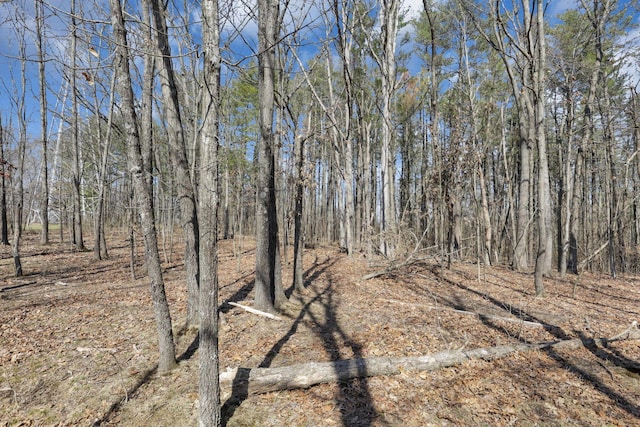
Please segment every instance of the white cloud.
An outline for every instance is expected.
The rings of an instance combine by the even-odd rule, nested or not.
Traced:
[[[407,19],[413,19],[418,17],[418,16],[424,9],[423,0],[404,0],[402,4],[402,10],[407,10]]]

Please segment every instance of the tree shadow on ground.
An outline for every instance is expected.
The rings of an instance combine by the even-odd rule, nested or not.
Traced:
[[[606,384],[594,374],[571,362],[570,358],[561,354],[555,348],[546,348],[542,350],[561,367],[574,375],[580,380],[587,383],[610,399],[617,407],[636,417],[640,416],[640,406]],[[502,309],[509,307],[510,314],[515,314],[522,320],[540,323],[546,331],[559,340],[567,340],[572,339],[561,327],[551,324],[519,307],[507,303],[480,291],[471,288],[460,282],[444,277],[439,268],[435,267],[430,270],[438,279],[467,292],[474,294]],[[574,331],[582,341],[584,347],[598,358],[603,359],[601,348],[597,346],[594,340],[585,336],[582,332]],[[515,337],[504,328],[499,326],[486,316],[478,316],[483,324],[513,339]],[[628,366],[634,366],[638,365],[623,357],[607,357],[606,360],[613,363],[617,366],[628,369]],[[452,307],[464,310],[468,309],[459,299]],[[531,343],[518,335],[518,341],[525,343]]]
[[[250,369],[244,368],[239,368],[235,377],[232,383],[232,390],[231,395],[224,404],[221,410],[222,414],[222,427],[226,426],[238,407],[248,398],[248,388]],[[298,326],[304,317],[309,308],[320,297],[318,296],[305,304],[289,330],[266,354],[259,367],[268,367],[284,346],[297,331]],[[328,260],[321,264],[317,264],[317,257],[312,267],[304,274],[305,280],[305,288],[314,281],[329,267]]]
[[[353,355],[351,358],[359,360],[364,357],[362,345],[349,337],[344,331],[340,324],[336,311],[339,302],[334,301],[333,282],[329,276],[329,281],[325,289],[322,293],[320,301],[324,312],[319,314],[309,310],[310,326],[322,341],[326,352],[334,363],[344,359],[339,350],[345,347],[349,349]],[[373,399],[369,389],[366,364],[362,363],[357,365],[358,373],[357,377],[349,381],[340,382],[338,395],[334,398],[340,410],[342,423],[343,426],[371,426],[378,415],[373,403]],[[335,365],[336,373],[340,369],[338,364]]]
[[[218,310],[219,313],[228,313],[233,307],[228,302],[237,302],[245,300],[252,290],[255,284],[255,280],[252,280],[244,285],[231,296],[225,300],[219,305]],[[199,334],[196,334],[193,340],[183,354],[178,357],[177,361],[179,362],[191,359],[199,347]],[[186,325],[178,332],[178,335],[182,335],[185,331]],[[236,283],[242,279],[238,279],[232,283]]]
[[[315,296],[304,304],[287,333],[280,338],[266,354],[259,367],[264,368],[269,367],[285,345],[296,333],[300,324],[304,324],[309,328],[321,339],[325,351],[333,362],[344,360],[340,353],[340,349],[346,346],[353,354],[354,358],[359,359],[363,357],[362,345],[351,339],[344,331],[339,322],[336,312],[337,305],[335,301],[334,284],[327,272],[328,268],[335,264],[336,260],[327,260],[319,265],[316,258],[314,265],[305,274],[305,285],[307,289],[313,288]],[[335,401],[341,412],[342,426],[370,426],[377,415],[373,405],[372,397],[369,390],[365,364],[358,364],[359,378],[339,383],[339,389]],[[235,411],[248,396],[248,381],[251,369],[239,369],[233,382],[232,394],[222,408],[222,425],[226,426]],[[320,288],[318,279],[323,275],[327,275],[326,286]],[[340,364],[335,364],[336,374],[341,369]]]
[[[145,371],[135,384],[128,389],[124,398],[114,402],[110,406],[101,418],[97,419],[93,422],[92,426],[99,426],[109,421],[111,417],[115,415],[120,409],[129,399],[132,396],[144,385],[151,381],[151,380],[157,371],[158,365],[156,365]]]

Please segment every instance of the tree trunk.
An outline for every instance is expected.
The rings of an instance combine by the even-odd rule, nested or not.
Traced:
[[[43,246],[49,243],[49,220],[48,216],[49,206],[48,156],[47,117],[48,113],[47,106],[47,96],[45,72],[45,62],[43,44],[43,27],[44,23],[43,4],[43,0],[35,0],[34,9],[35,9],[36,41],[38,59],[39,79],[39,89],[41,137],[42,156],[41,161],[41,184],[40,205],[41,227],[40,242]]]
[[[535,288],[536,296],[543,296],[545,292],[542,278],[550,273],[552,261],[551,204],[551,199],[545,121],[545,77],[546,61],[543,0],[537,0],[536,4],[537,12],[536,17],[537,37],[536,50],[532,65],[534,69],[534,93],[533,97],[536,109],[534,116],[536,121],[535,126],[535,132],[538,150],[538,248],[535,271]]]
[[[201,156],[199,181],[198,214],[200,235],[199,242],[200,281],[199,306],[199,426],[204,427],[220,426],[221,422],[220,389],[219,383],[218,312],[218,255],[217,232],[219,196],[218,165],[220,94],[220,74],[221,60],[219,44],[220,40],[218,10],[217,0],[204,0],[202,4],[204,55],[204,88],[202,95],[203,114],[200,147]]]
[[[98,193],[95,224],[94,249],[94,258],[101,259],[108,257],[104,227],[105,217],[104,207],[105,201],[107,184],[106,179],[108,168],[108,164],[112,134],[113,113],[115,102],[115,94],[116,74],[114,73],[111,80],[110,89],[109,111],[108,115],[106,132],[100,167],[98,174]]]
[[[187,279],[188,298],[187,303],[187,325],[195,325],[197,321],[197,299],[199,283],[198,240],[198,224],[194,188],[190,174],[187,156],[183,125],[180,110],[180,105],[169,42],[165,11],[159,0],[145,0],[152,8],[156,33],[157,48],[161,58],[158,64],[162,92],[167,118],[168,137],[172,163],[176,181],[183,230],[185,238],[185,263]]]
[[[18,117],[19,129],[17,152],[17,164],[15,167],[15,192],[13,198],[13,226],[12,255],[14,260],[15,274],[16,277],[23,276],[23,270],[20,253],[20,246],[22,234],[22,226],[24,199],[24,170],[26,147],[27,132],[26,111],[26,93],[27,89],[26,64],[27,59],[25,33],[21,31],[21,38],[19,42],[20,60],[21,73],[20,74],[20,93],[16,95],[15,103],[16,111]],[[2,132],[2,127],[0,122],[0,132]]]
[[[562,156],[564,159],[564,168],[562,180],[563,181],[564,209],[564,221],[562,225],[560,248],[559,271],[561,277],[564,278],[569,266],[569,256],[571,245],[571,225],[573,221],[573,216],[572,203],[575,189],[572,174],[571,176],[573,158],[574,118],[574,104],[572,98],[567,96],[566,113],[566,117],[564,125],[565,132],[560,132],[561,138],[568,142],[566,150],[562,150],[562,145],[559,144],[559,150],[563,151]],[[560,210],[559,215],[563,215]],[[576,167],[577,165],[577,156],[576,158]]]
[[[77,14],[76,5],[76,0],[71,0],[70,12],[71,18],[71,65],[70,73],[72,96],[72,127],[73,169],[73,204],[74,210],[73,221],[73,233],[74,243],[77,251],[86,251],[83,235],[81,179],[81,149],[79,141],[79,136],[78,97],[79,99],[76,75],[77,69],[77,27],[76,18]]]
[[[395,181],[393,172],[395,159],[392,152],[392,146],[394,130],[392,111],[393,99],[396,88],[396,43],[398,27],[398,14],[399,2],[395,0],[383,1],[380,13],[382,25],[381,31],[382,55],[380,66],[382,77],[382,109],[381,113],[382,124],[381,137],[382,141],[381,154],[381,183],[382,187],[381,236],[381,253],[393,260],[396,250],[396,243],[397,223],[394,190]]]
[[[275,138],[273,130],[274,104],[275,47],[278,31],[279,5],[278,0],[258,0],[258,38],[259,42],[258,59],[259,123],[260,133],[258,148],[258,170],[256,182],[256,268],[255,291],[255,307],[264,311],[273,311],[282,302],[282,283],[276,282],[280,275],[276,270],[279,266],[278,253],[279,251],[277,213],[275,191]]]
[[[311,115],[307,114],[307,124],[303,131],[303,135],[297,135],[295,140],[294,153],[297,173],[296,186],[294,216],[294,248],[293,271],[293,286],[298,291],[304,291],[303,266],[304,234],[303,221],[304,195],[305,182],[304,163],[304,149],[305,140],[312,134],[311,127]]]
[[[134,107],[134,99],[129,68],[129,55],[125,25],[121,7],[120,0],[110,0],[111,17],[116,55],[114,59],[118,82],[118,91],[121,101],[127,143],[128,163],[133,182],[143,235],[145,243],[145,255],[147,268],[151,283],[151,291],[158,335],[159,353],[158,372],[164,372],[171,370],[176,364],[172,326],[168,303],[166,297],[158,248],[152,199],[147,184],[137,123],[138,119]]]
[[[4,148],[5,144],[4,139],[5,134],[0,116],[0,181],[1,189],[0,200],[0,219],[1,235],[0,240],[2,245],[9,245],[9,230],[7,210],[7,187],[6,178],[11,167],[4,157]]]

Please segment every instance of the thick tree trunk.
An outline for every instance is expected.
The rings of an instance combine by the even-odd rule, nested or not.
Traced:
[[[256,195],[256,260],[255,307],[264,311],[272,311],[286,300],[279,277],[279,245],[275,185],[275,136],[273,130],[275,90],[274,85],[276,36],[278,32],[279,4],[277,0],[258,0],[258,38],[259,42],[258,65],[259,118],[260,136],[258,146],[258,167]]]
[[[124,19],[121,7],[120,0],[110,0],[111,14],[111,19],[115,44],[115,66],[118,82],[118,92],[121,98],[121,105],[127,142],[128,162],[133,182],[136,202],[139,212],[141,226],[145,244],[145,254],[147,269],[151,284],[151,292],[158,335],[159,353],[158,372],[165,372],[172,369],[176,364],[172,325],[162,274],[151,195],[147,184],[137,123],[138,119],[134,107],[134,99],[129,68],[129,54]]]
[[[467,350],[456,350],[439,352],[431,355],[393,358],[389,357],[378,357],[344,360],[329,362],[317,362],[274,368],[241,368],[231,369],[220,374],[220,382],[223,398],[237,398],[241,396],[260,394],[274,391],[304,388],[323,383],[346,381],[354,378],[393,375],[409,372],[434,371],[448,367],[458,365],[471,360],[495,360],[509,356],[517,352],[551,349],[574,349],[603,346],[616,341],[640,339],[640,333],[635,322],[630,329],[613,338],[585,339],[581,338],[534,344],[519,343],[517,344]]]
[[[380,62],[380,68],[382,76],[382,109],[381,113],[382,124],[381,137],[382,141],[381,152],[381,183],[382,187],[381,222],[381,242],[380,249],[382,254],[391,259],[395,257],[396,249],[397,219],[394,193],[395,181],[393,172],[395,159],[392,152],[394,128],[392,111],[393,105],[393,99],[396,89],[396,43],[398,27],[398,17],[399,1],[391,0],[386,2],[382,2],[381,15],[382,26],[381,30],[382,54]]]
[[[218,250],[217,237],[219,193],[218,172],[219,124],[220,100],[220,73],[221,61],[219,43],[219,24],[217,0],[204,0],[202,6],[204,52],[204,82],[205,88],[202,92],[203,115],[200,148],[201,158],[199,182],[198,212],[200,236],[199,241],[200,282],[199,293],[199,391],[199,426],[204,427],[215,427],[221,424],[220,390],[219,383],[218,298]]]

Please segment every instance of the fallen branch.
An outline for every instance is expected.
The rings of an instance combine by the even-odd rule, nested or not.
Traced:
[[[480,319],[496,320],[521,324],[522,326],[537,327],[546,327],[542,323],[529,321],[518,318],[512,318],[494,315],[492,315],[452,308],[448,307],[409,303],[402,301],[391,299],[384,299],[385,302],[393,303],[415,307],[422,308],[427,308],[430,310],[441,310],[454,312],[460,314],[473,316]]]
[[[615,341],[640,339],[640,332],[635,321],[627,330],[611,338],[589,339],[580,338],[576,339],[534,344],[523,343],[485,348],[446,351],[424,356],[394,358],[390,357],[378,357],[341,360],[330,362],[317,362],[274,368],[240,368],[230,369],[220,374],[220,383],[223,399],[235,398],[281,390],[304,388],[323,383],[345,381],[350,379],[385,375],[395,375],[405,372],[433,371],[463,363],[472,360],[483,360],[490,361],[505,357],[515,352],[522,352],[545,349],[575,349],[586,347],[602,346]]]
[[[422,261],[422,259],[414,259],[410,258],[402,262],[393,264],[388,266],[383,269],[366,275],[361,278],[362,281],[370,280],[370,279],[385,275],[399,269],[417,262]]]
[[[581,261],[578,265],[578,270],[582,270],[587,264],[601,252],[609,245],[609,241],[608,240],[604,243],[590,255],[585,259]]]
[[[228,304],[233,306],[238,307],[248,312],[259,315],[275,320],[282,320],[281,318],[275,315],[259,310],[233,302],[228,302]]]

